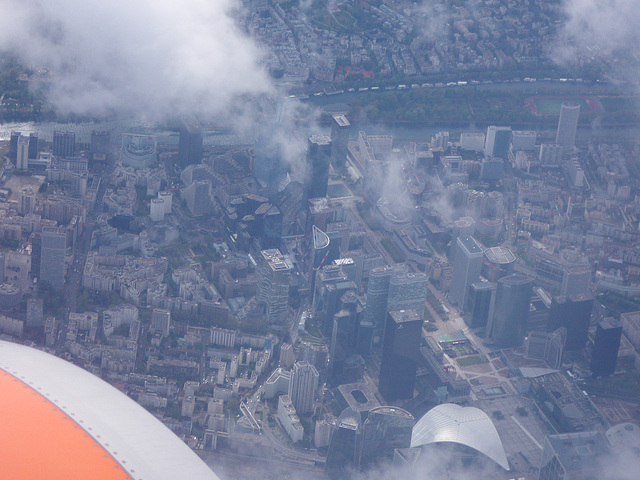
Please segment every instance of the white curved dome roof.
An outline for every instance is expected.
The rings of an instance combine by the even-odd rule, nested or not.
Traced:
[[[448,403],[436,406],[424,415],[415,425],[412,432],[411,447],[415,447],[444,442],[461,444],[480,452],[493,460],[506,470],[510,469],[504,448],[498,433],[493,423],[486,413],[476,407],[463,407]]]

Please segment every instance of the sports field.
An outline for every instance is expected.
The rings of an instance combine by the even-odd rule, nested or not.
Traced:
[[[596,113],[602,111],[602,107],[597,99],[593,97],[583,96],[537,96],[528,98],[525,103],[532,113],[537,116],[550,115],[559,115],[562,103],[567,102],[579,103],[581,108],[581,113]]]

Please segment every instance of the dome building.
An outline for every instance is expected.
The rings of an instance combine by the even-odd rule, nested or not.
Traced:
[[[510,470],[503,444],[493,423],[486,413],[476,407],[462,407],[448,402],[437,406],[427,412],[413,427],[411,442],[411,447],[429,448],[433,446],[446,447],[451,446],[453,455],[470,458],[475,456],[479,453],[496,463],[505,470]]]

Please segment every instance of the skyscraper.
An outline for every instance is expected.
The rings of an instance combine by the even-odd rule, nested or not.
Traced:
[[[409,399],[413,397],[417,367],[417,362],[423,321],[421,316],[413,310],[402,310],[398,311],[390,311],[387,316],[382,352],[379,381],[379,391],[388,402],[399,399]]]
[[[484,152],[485,156],[507,158],[511,142],[511,127],[488,126],[486,134]]]
[[[484,252],[483,261],[481,270],[482,276],[490,282],[495,283],[502,277],[512,274],[513,272],[516,260],[515,256],[508,247],[500,246],[487,248]]]
[[[525,337],[527,317],[529,310],[533,286],[533,277],[519,274],[514,274],[501,278],[498,282],[491,329],[491,336],[499,347],[513,347],[521,344]]]
[[[483,256],[482,248],[472,236],[457,237],[453,260],[452,279],[450,293],[451,297],[461,308],[465,307],[468,293],[470,285],[479,280],[482,266]]]
[[[394,275],[405,273],[409,270],[406,264],[396,264],[373,268],[370,272],[366,295],[365,321],[372,323],[375,329],[375,335],[380,336],[384,330],[385,319],[386,320],[390,278]]]
[[[17,147],[16,168],[20,170],[28,170],[28,160],[29,142],[29,138],[25,136],[21,136],[18,140]]]
[[[556,143],[562,145],[564,152],[568,152],[572,150],[575,144],[575,140],[580,112],[580,104],[573,102],[563,102],[561,108],[556,137]]]
[[[64,285],[65,264],[66,242],[66,230],[62,227],[43,227],[41,234],[42,241],[41,248],[40,275],[40,281],[48,284],[57,289],[62,289]]]
[[[410,447],[412,431],[415,421],[414,417],[407,411],[397,407],[381,406],[370,410],[363,425],[362,442],[360,461],[360,469],[366,471],[380,463],[391,462],[395,449]]]
[[[261,132],[256,140],[254,152],[253,174],[262,187],[268,188],[273,191],[279,191],[285,180],[287,175],[287,164],[285,158],[285,152],[283,148],[283,143],[277,140],[279,134],[270,129]]]
[[[586,294],[589,290],[591,278],[591,269],[585,265],[573,265],[564,267],[561,289],[561,295],[568,296],[578,294]]]
[[[473,328],[484,327],[487,325],[489,317],[492,298],[494,290],[494,285],[486,281],[479,281],[471,284],[468,297],[467,306],[467,313],[464,318],[465,322],[468,326]]]
[[[182,117],[180,123],[179,145],[178,150],[179,163],[183,166],[201,163],[202,159],[203,143],[202,129],[199,121],[192,117]]]
[[[308,147],[306,159],[304,186],[304,193],[305,199],[323,197],[327,196],[329,173],[331,154],[331,139],[325,135],[312,135],[308,140]]]
[[[329,444],[325,466],[325,474],[331,480],[348,480],[352,478],[359,467],[358,463],[361,449],[362,425],[360,413],[349,407],[340,414]]]
[[[69,157],[75,155],[75,133],[68,131],[65,132],[61,131],[55,131],[53,135],[53,141],[52,152],[54,156],[61,157]]]
[[[622,331],[622,325],[616,320],[610,317],[598,322],[594,341],[590,367],[594,377],[611,375],[615,372]]]
[[[388,311],[408,310],[413,310],[422,318],[424,314],[428,282],[428,278],[426,274],[419,272],[417,273],[408,273],[398,274],[391,277],[389,285],[389,294],[387,308]]]
[[[609,443],[603,432],[580,432],[566,434],[550,435],[545,438],[538,480],[579,480],[607,478],[604,468],[604,459],[611,449]]]
[[[349,137],[349,133],[351,125],[345,115],[339,114],[335,114],[332,116],[331,129],[331,140],[332,144],[331,153],[331,159],[336,166],[341,167],[345,165],[347,156],[347,146]]]
[[[589,294],[580,294],[582,295],[558,296],[552,298],[547,326],[547,332],[551,332],[561,327],[567,328],[567,337],[565,346],[565,350],[570,351],[584,348],[588,339],[588,332],[593,308],[594,298]]]
[[[306,361],[295,361],[291,374],[288,394],[298,414],[305,414],[313,412],[314,401],[318,386],[319,378],[319,374],[315,367]]]
[[[282,325],[286,323],[287,318],[289,291],[289,284],[292,268],[290,261],[280,253],[279,249],[261,250],[258,259],[258,279],[256,299],[266,305],[266,315],[269,325]]]

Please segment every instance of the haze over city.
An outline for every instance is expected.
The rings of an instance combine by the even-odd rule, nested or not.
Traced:
[[[0,23],[0,376],[6,432],[0,439],[8,478],[305,479],[635,479],[640,449],[640,48],[640,19],[634,2],[585,0],[369,0],[168,0],[152,1],[5,0]]]

